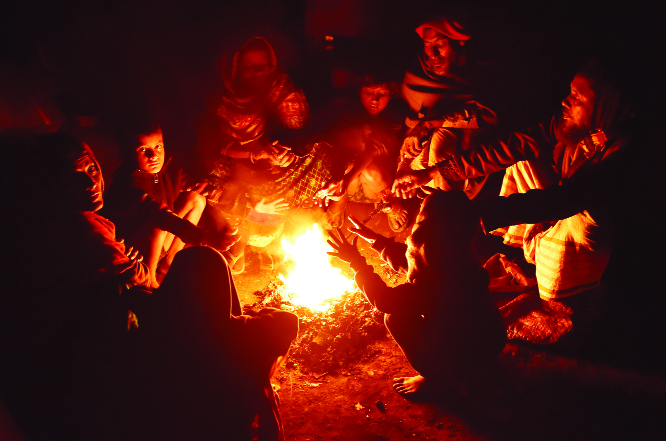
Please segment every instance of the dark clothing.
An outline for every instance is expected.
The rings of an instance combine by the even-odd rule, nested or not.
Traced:
[[[425,377],[443,378],[449,375],[460,380],[471,366],[491,362],[503,349],[506,339],[506,332],[499,310],[492,302],[487,291],[488,283],[487,273],[480,267],[469,267],[467,273],[453,281],[441,280],[436,285],[426,282],[406,283],[396,287],[388,287],[370,266],[360,259],[351,263],[357,285],[376,308],[387,314],[385,322],[389,330],[415,369]],[[394,270],[403,272],[407,270],[406,245],[386,238],[381,238],[372,246]]]
[[[30,305],[11,311],[20,327],[2,337],[2,396],[20,428],[29,439],[137,439],[218,439],[249,440],[254,436],[264,439],[281,439],[281,425],[268,375],[276,356],[285,355],[298,330],[298,318],[291,313],[268,309],[253,317],[240,315],[240,303],[225,260],[218,252],[206,247],[193,247],[178,253],[169,273],[158,290],[134,288],[119,295],[91,284],[80,289],[92,301],[85,303],[70,289],[61,296],[74,310],[66,317],[56,311],[37,308],[27,296],[22,297]],[[113,322],[99,320],[114,311],[129,307],[138,314],[139,327],[128,333],[127,320]],[[259,429],[250,429],[256,417],[259,422]],[[54,328],[54,320],[62,325]]]

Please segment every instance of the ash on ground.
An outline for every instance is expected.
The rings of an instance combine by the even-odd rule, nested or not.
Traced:
[[[290,349],[288,364],[298,364],[302,371],[307,371],[315,375],[334,374],[358,362],[366,355],[368,346],[387,337],[386,329],[383,323],[383,314],[371,306],[360,291],[346,292],[334,302],[329,310],[324,312],[313,311],[308,307],[290,304],[282,282],[278,280],[270,283],[264,290],[253,293],[260,301],[244,307],[246,312],[267,307],[272,307],[289,311],[299,316],[300,320],[299,334]]]

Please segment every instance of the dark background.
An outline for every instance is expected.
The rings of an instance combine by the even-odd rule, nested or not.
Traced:
[[[636,66],[640,83],[649,85],[650,95],[657,96],[662,84],[656,70],[664,53],[662,33],[664,22],[658,2],[593,3],[585,2],[498,2],[492,5],[467,5],[446,1],[381,2],[377,0],[339,1],[313,0],[280,0],[236,2],[124,0],[109,2],[75,0],[48,2],[3,2],[0,24],[0,57],[36,77],[47,78],[50,87],[75,113],[101,116],[125,111],[128,102],[147,101],[165,122],[178,149],[188,149],[193,142],[193,123],[202,111],[206,97],[219,83],[217,68],[220,57],[237,49],[248,36],[265,35],[274,45],[281,63],[302,88],[315,111],[342,90],[333,87],[334,69],[353,70],[365,63],[383,67],[400,82],[405,66],[420,49],[420,40],[414,29],[422,22],[445,14],[466,24],[473,38],[467,44],[468,59],[482,70],[483,85],[491,104],[506,123],[522,125],[542,120],[558,110],[571,78],[586,59],[600,53],[611,53]],[[326,51],[323,36],[334,35],[333,49]]]

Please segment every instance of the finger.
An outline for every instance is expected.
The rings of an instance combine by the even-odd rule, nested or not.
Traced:
[[[344,233],[341,228],[336,228],[336,230],[343,244],[348,244],[347,240],[346,239]]]
[[[359,236],[357,235],[356,235],[352,238],[351,245],[356,248],[357,246],[357,244]]]
[[[358,228],[361,226],[361,222],[353,215],[349,215],[348,218],[354,225],[354,227]]]
[[[340,239],[336,237],[331,233],[329,235],[329,240],[327,241],[330,245],[332,241],[334,243],[336,248],[337,248],[342,245],[341,244]]]

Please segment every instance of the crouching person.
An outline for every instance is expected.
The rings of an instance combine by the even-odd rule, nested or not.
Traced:
[[[114,224],[96,213],[102,207],[104,183],[94,154],[78,139],[57,133],[12,142],[3,146],[14,150],[12,173],[15,190],[2,194],[16,209],[11,220],[13,233],[7,244],[13,258],[2,274],[6,287],[0,300],[0,365],[3,371],[0,381],[0,395],[23,434],[29,440],[146,439],[282,439],[282,430],[275,398],[270,385],[270,374],[284,357],[298,330],[298,318],[289,312],[265,309],[252,317],[242,315],[240,302],[226,263],[220,252],[206,246],[194,246],[177,254],[162,287],[152,291],[149,270],[138,253],[115,239]],[[229,231],[208,234],[170,213],[191,243],[226,249],[238,239]]]
[[[330,243],[336,251],[332,254],[347,262],[356,273],[355,281],[370,302],[380,311],[385,313],[385,324],[412,366],[420,375],[393,379],[396,391],[407,398],[435,398],[446,390],[456,391],[471,398],[480,398],[486,385],[484,381],[506,343],[506,332],[499,310],[490,299],[488,291],[488,275],[472,256],[472,240],[479,230],[479,219],[472,210],[469,201],[462,191],[430,194],[424,201],[411,234],[405,244],[395,242],[376,233],[361,224],[353,217],[349,217],[354,226],[349,230],[371,243],[373,247],[394,270],[407,274],[407,283],[389,288],[365,261],[356,248],[357,236],[349,244],[340,232]]]
[[[153,281],[153,287],[157,287],[166,274],[175,254],[185,246],[184,241],[168,229],[170,216],[165,216],[167,210],[192,224],[197,225],[206,206],[206,197],[188,189],[187,179],[182,170],[172,163],[172,158],[166,156],[165,146],[161,127],[153,121],[137,121],[132,125],[127,123],[121,136],[121,146],[125,156],[123,165],[116,171],[112,184],[109,189],[103,213],[116,224],[118,235],[134,245],[144,257]]]

